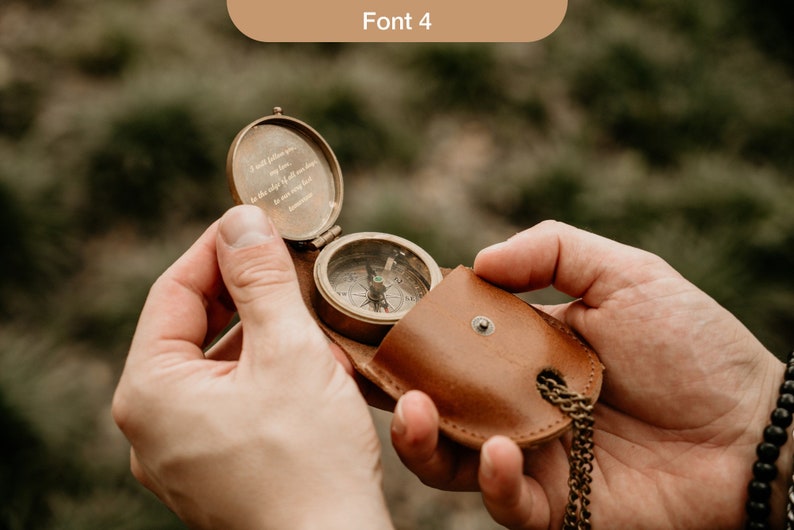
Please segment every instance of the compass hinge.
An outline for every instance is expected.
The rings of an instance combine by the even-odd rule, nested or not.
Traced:
[[[309,244],[310,248],[317,250],[321,249],[327,244],[334,240],[342,233],[342,229],[337,224],[316,238],[312,240]]]

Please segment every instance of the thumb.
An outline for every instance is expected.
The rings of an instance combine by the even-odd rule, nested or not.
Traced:
[[[305,336],[308,330],[316,329],[316,325],[307,311],[301,296],[296,274],[289,252],[272,223],[263,210],[253,205],[244,205],[231,208],[220,220],[217,242],[218,261],[222,277],[238,311],[246,340],[254,340],[255,344],[283,342],[286,337]]]

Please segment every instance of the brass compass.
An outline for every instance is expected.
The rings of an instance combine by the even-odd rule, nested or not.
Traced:
[[[227,159],[227,177],[235,202],[257,205],[266,211],[284,239],[299,248],[319,252],[314,265],[315,309],[324,323],[339,333],[361,342],[377,344],[395,323],[413,307],[431,289],[441,281],[442,273],[432,257],[418,245],[395,235],[373,232],[356,233],[340,237],[342,230],[335,223],[341,210],[343,191],[341,168],[330,146],[314,129],[302,121],[286,116],[277,106],[271,115],[256,120],[242,129],[232,142]]]

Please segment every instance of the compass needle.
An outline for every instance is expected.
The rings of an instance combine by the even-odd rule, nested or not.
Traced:
[[[323,249],[315,264],[315,280],[320,296],[317,300],[336,316],[328,317],[326,321],[334,328],[336,320],[342,322],[342,326],[356,329],[360,327],[382,329],[378,332],[381,336],[408,311],[418,303],[431,287],[440,281],[440,270],[429,255],[413,243],[393,235],[378,233],[362,233],[348,235],[333,241]],[[324,311],[320,311],[321,318]]]

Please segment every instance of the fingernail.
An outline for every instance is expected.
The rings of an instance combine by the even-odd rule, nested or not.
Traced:
[[[494,478],[494,472],[493,465],[488,449],[488,442],[491,440],[487,440],[483,445],[481,449],[480,456],[480,472],[484,478],[489,479]]]
[[[271,239],[274,235],[271,223],[264,211],[257,206],[249,205],[243,205],[231,209],[222,218],[220,226],[220,234],[224,242],[231,247],[240,248],[258,245]]]
[[[394,417],[392,422],[391,429],[393,433],[399,436],[403,436],[406,431],[406,427],[403,410],[402,404],[402,400],[398,400],[397,404],[394,411]]]

